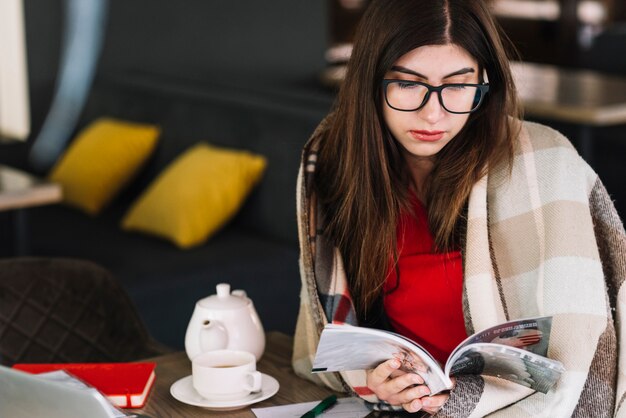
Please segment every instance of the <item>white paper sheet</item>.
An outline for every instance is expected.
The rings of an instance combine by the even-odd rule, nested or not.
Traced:
[[[370,411],[362,399],[354,397],[339,398],[337,403],[322,414],[320,417],[327,418],[364,418]],[[252,412],[259,418],[298,418],[316,406],[322,400],[318,401],[278,406],[262,408],[252,408]]]

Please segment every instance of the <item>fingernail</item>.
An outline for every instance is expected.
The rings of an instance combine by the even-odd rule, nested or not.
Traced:
[[[415,411],[419,411],[422,407],[422,402],[418,400],[414,400],[411,404],[411,406]]]
[[[422,377],[418,375],[415,375],[413,379],[413,382],[417,384],[421,384],[425,382],[424,381]]]
[[[391,367],[394,368],[399,368],[400,366],[400,362],[396,360],[394,360],[393,362],[392,360]]]
[[[431,400],[428,398],[424,398],[426,399],[422,399],[422,401],[421,401],[424,406],[430,406],[431,404]]]

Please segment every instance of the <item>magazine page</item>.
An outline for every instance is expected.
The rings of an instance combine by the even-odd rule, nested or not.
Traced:
[[[511,381],[546,394],[565,370],[560,362],[538,355],[527,350],[501,344],[483,343],[476,343],[467,346],[456,352],[454,356],[450,358],[446,367],[446,371],[450,376],[466,374],[488,375],[497,377]]]
[[[542,356],[546,356],[549,342],[552,322],[552,316],[545,317],[531,318],[512,321],[497,325],[475,334],[469,337],[460,344],[450,355],[450,359],[454,357],[456,352],[471,344],[480,343],[488,343],[501,344],[514,347],[521,348]]]
[[[438,364],[425,350],[415,343],[402,336],[387,331],[346,325],[329,324],[324,329],[321,335],[312,369],[313,373],[349,370],[362,370],[373,369],[381,363],[393,357],[400,359],[402,363],[401,370],[419,374],[424,380],[433,394],[449,388],[451,383]]]
[[[120,418],[128,415],[114,408],[102,394],[94,388],[87,385],[64,371],[58,371],[44,375],[37,375],[6,367],[0,365],[0,417],[34,417],[57,418],[77,417],[104,418]]]
[[[59,383],[77,390],[80,390],[91,393],[94,398],[98,399],[103,408],[111,418],[118,418],[129,416],[117,408],[102,394],[96,389],[88,385],[79,379],[63,370],[54,371],[38,374],[36,376],[42,379]]]

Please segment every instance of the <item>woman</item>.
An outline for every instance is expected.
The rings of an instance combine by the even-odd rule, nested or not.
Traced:
[[[441,416],[609,416],[626,413],[621,403],[626,379],[617,372],[617,336],[622,330],[623,295],[618,295],[626,272],[626,239],[623,227],[601,182],[562,135],[542,125],[521,122],[515,89],[502,40],[484,2],[473,0],[374,0],[361,20],[348,70],[334,109],[305,146],[298,186],[298,204],[302,281],[301,306],[296,333],[293,364],[299,374],[339,390],[349,390],[368,400],[415,412],[420,410]],[[554,316],[548,356],[561,361],[567,369],[553,390],[546,395],[491,377],[459,376],[451,392],[431,396],[419,375],[399,373],[394,358],[367,372],[311,375],[311,362],[323,325],[330,321],[393,329],[422,343],[441,361],[469,334],[509,320],[543,315]]]

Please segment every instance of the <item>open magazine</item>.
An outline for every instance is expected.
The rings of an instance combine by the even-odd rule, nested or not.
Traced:
[[[325,372],[372,369],[394,356],[402,361],[401,370],[419,374],[424,380],[432,395],[452,388],[451,376],[470,374],[496,376],[528,387],[545,394],[556,382],[565,370],[561,362],[546,358],[552,321],[552,317],[540,317],[509,322],[492,327],[467,338],[452,352],[443,369],[433,357],[420,345],[401,335],[387,331],[348,325],[328,324],[322,332],[313,364],[312,372]]]
[[[111,418],[133,417],[137,415],[129,415],[114,407],[102,393],[63,370],[35,375],[11,368],[0,366],[0,417],[31,417],[64,418],[72,417]]]

